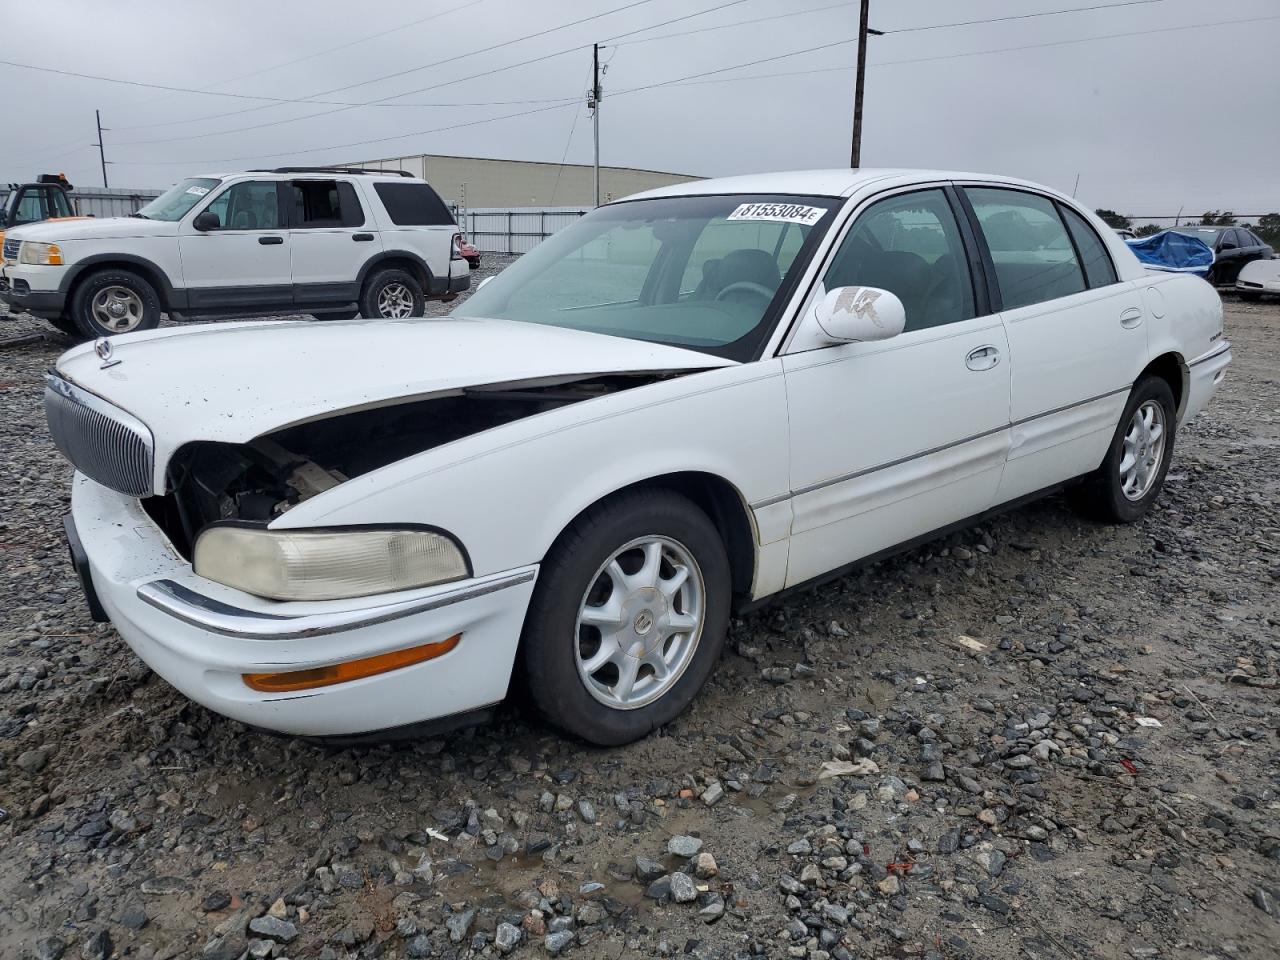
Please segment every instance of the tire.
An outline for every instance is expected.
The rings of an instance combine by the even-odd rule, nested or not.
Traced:
[[[550,724],[599,746],[614,746],[633,742],[673,719],[689,705],[718,662],[727,632],[731,599],[730,567],[722,539],[707,515],[685,497],[670,492],[648,490],[624,494],[589,509],[562,534],[542,565],[522,636],[522,682],[534,707]],[[614,623],[621,643],[608,649],[646,650],[651,660],[636,667],[628,704],[620,700],[625,681],[616,663],[635,662],[620,652],[593,669],[590,658],[607,654],[606,627],[583,625],[579,614],[589,608],[608,612],[616,602],[621,613],[604,617]],[[612,558],[637,588],[625,591],[606,568]],[[661,557],[651,565],[660,580],[645,576],[645,557]],[[654,668],[657,656],[667,665],[665,678]],[[682,632],[671,618],[698,625]],[[674,590],[681,565],[688,574]]]
[[[425,297],[421,284],[407,271],[395,267],[376,272],[365,283],[359,302],[361,316],[368,318],[401,319],[411,317],[423,317],[425,310]]]
[[[161,305],[156,290],[145,278],[131,271],[111,268],[93,273],[78,285],[71,299],[69,316],[81,335],[91,339],[156,328],[160,323]]]
[[[1083,513],[1093,518],[1109,522],[1132,523],[1145,515],[1160,492],[1172,457],[1176,431],[1176,405],[1170,385],[1161,377],[1147,376],[1136,385],[1131,394],[1103,463],[1085,482],[1072,490],[1072,502]],[[1122,477],[1121,469],[1130,450],[1136,452],[1140,463],[1143,453],[1155,458],[1147,470],[1126,471],[1124,477],[1132,481],[1128,485]],[[1161,422],[1159,439],[1144,438],[1136,417],[1139,410],[1144,411],[1143,421]]]

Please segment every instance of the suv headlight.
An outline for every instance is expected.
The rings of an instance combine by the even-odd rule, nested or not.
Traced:
[[[312,601],[350,598],[423,587],[465,578],[470,575],[469,562],[458,544],[444,533],[418,529],[396,529],[268,530],[264,528],[216,525],[205,530],[197,539],[192,556],[196,574],[257,596],[286,601]]]
[[[20,264],[37,265],[63,265],[63,257],[61,249],[57,244],[26,241],[21,244],[19,252],[19,260]]]

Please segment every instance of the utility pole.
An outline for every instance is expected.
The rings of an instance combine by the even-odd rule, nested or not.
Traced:
[[[869,35],[883,36],[883,31],[869,29],[868,25],[870,0],[861,0],[860,7],[858,47],[851,158],[851,168],[858,168],[861,164],[861,150],[863,106],[867,40]]]
[[[100,110],[95,109],[95,116],[98,136],[97,143],[93,144],[99,148],[100,158],[104,189],[108,187],[108,180],[107,176],[105,156],[100,115]]]
[[[594,134],[594,170],[593,174],[594,192],[594,206],[598,207],[600,203],[600,164],[599,141],[599,114],[601,95],[599,53],[599,43],[594,43],[593,48],[593,83],[588,99],[588,106],[592,109]]]

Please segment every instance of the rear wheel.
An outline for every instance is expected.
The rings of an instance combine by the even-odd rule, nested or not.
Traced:
[[[731,586],[728,561],[721,538],[707,515],[685,497],[663,491],[641,491],[620,496],[589,510],[564,533],[543,564],[527,617],[522,641],[524,678],[532,703],[551,723],[592,743],[617,746],[640,738],[682,713],[705,683],[721,653],[728,624]]]
[[[377,272],[366,282],[360,298],[360,314],[367,318],[399,319],[424,316],[425,298],[423,290],[417,279],[405,270],[393,268]]]
[[[1098,519],[1115,522],[1133,522],[1145,515],[1161,490],[1172,456],[1176,426],[1176,405],[1170,385],[1161,377],[1147,376],[1137,384],[1131,394],[1106,457],[1101,466],[1086,482],[1073,491],[1074,503],[1085,513]]]
[[[69,314],[71,320],[82,335],[89,338],[106,337],[124,333],[153,329],[159,325],[161,310],[160,299],[151,284],[140,275],[123,269],[108,269],[92,274],[79,285],[72,297]]]

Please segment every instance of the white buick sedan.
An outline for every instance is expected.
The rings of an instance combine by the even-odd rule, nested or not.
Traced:
[[[717,665],[731,614],[1065,486],[1092,515],[1124,523],[1142,517],[1160,492],[1179,428],[1208,402],[1231,359],[1218,295],[1197,277],[1147,273],[1122,241],[1089,211],[1046,187],[994,177],[929,171],[830,170],[683,183],[602,207],[528,253],[444,320],[240,323],[127,335],[70,350],[49,375],[45,400],[53,438],[76,468],[68,537],[90,604],[156,672],[193,700],[254,726],[323,737],[433,728],[474,720],[518,683],[552,724],[599,745],[631,742],[681,713]]]

